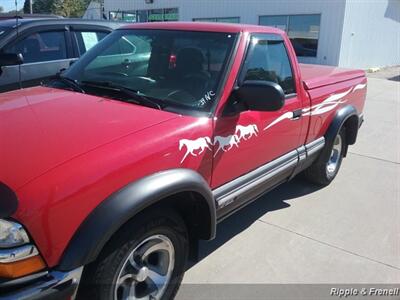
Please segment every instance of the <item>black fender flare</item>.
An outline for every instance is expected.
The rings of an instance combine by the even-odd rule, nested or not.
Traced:
[[[208,184],[200,174],[192,170],[180,168],[163,171],[153,174],[138,180],[127,185],[120,190],[112,194],[98,205],[83,222],[75,233],[63,254],[59,264],[58,269],[62,271],[68,271],[89,263],[95,260],[105,245],[118,230],[134,216],[149,206],[177,193],[186,192],[194,192],[200,194],[207,203],[210,219],[208,238],[211,239],[215,237],[216,229],[216,213],[215,200]]]
[[[1,182],[0,183],[0,218],[4,218],[9,217],[14,213],[15,213],[18,207],[18,200],[17,196],[13,190],[5,184]]]
[[[335,115],[325,134],[325,149],[331,149],[335,138],[338,133],[345,123],[352,118],[352,119],[357,120],[356,128],[351,134],[347,133],[346,134],[348,140],[346,144],[346,153],[347,151],[347,145],[354,144],[357,136],[358,131],[359,117],[358,113],[355,107],[351,105],[346,105],[338,110]],[[330,151],[324,151],[320,154],[326,159],[325,155],[330,155]]]

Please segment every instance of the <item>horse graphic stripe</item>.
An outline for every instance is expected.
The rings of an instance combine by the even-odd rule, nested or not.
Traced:
[[[230,150],[235,146],[239,149],[239,145],[242,140],[246,141],[247,140],[254,136],[258,136],[259,129],[255,124],[251,124],[247,126],[237,125],[235,129],[235,134],[230,135],[226,136],[215,136],[212,142],[210,137],[202,137],[195,140],[183,139],[179,140],[179,150],[181,151],[186,147],[186,151],[181,161],[182,164],[189,155],[196,156],[200,155],[207,149],[212,151],[211,146],[217,146],[217,150],[215,152],[214,157],[220,152],[226,152]]]
[[[239,148],[241,142],[246,141],[253,137],[258,137],[259,131],[257,125],[253,124],[245,126],[241,125],[237,125],[235,129],[235,133],[227,136],[215,136],[213,140],[209,137],[201,137],[195,140],[183,139],[179,140],[179,150],[181,151],[186,148],[185,153],[181,161],[182,164],[188,156],[191,155],[195,157],[203,153],[204,151],[208,150],[212,151],[211,146],[216,146],[217,150],[215,152],[214,157],[221,152],[227,152],[235,147]],[[347,100],[343,98],[358,90],[364,89],[367,85],[365,84],[358,84],[344,92],[330,95],[330,96],[320,103],[304,109],[302,111],[303,115],[309,115],[311,116],[323,114],[336,108],[340,104],[345,103]],[[269,124],[263,129],[264,131],[285,120],[293,118],[293,112],[285,112]]]

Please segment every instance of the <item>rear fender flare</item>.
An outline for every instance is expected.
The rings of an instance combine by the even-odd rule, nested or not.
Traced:
[[[354,144],[357,136],[358,128],[358,121],[359,117],[357,111],[355,107],[351,105],[346,105],[338,110],[335,115],[325,134],[325,146],[324,150],[321,154],[323,160],[328,159],[331,152],[325,149],[331,149],[335,138],[340,131],[343,126],[348,120],[355,119],[357,120],[357,126],[355,131],[350,134],[347,131],[346,136],[346,153],[348,144]]]

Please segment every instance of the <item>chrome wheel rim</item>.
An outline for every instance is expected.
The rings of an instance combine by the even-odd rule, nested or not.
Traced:
[[[118,275],[115,288],[114,295],[114,300],[132,300],[141,299],[156,300],[161,299],[171,279],[175,261],[175,252],[174,247],[170,239],[164,235],[154,235],[141,242],[130,253],[126,259]]]
[[[333,146],[330,157],[328,161],[326,169],[328,176],[330,176],[334,175],[338,167],[340,160],[342,148],[342,139],[340,134],[338,134],[335,138]]]

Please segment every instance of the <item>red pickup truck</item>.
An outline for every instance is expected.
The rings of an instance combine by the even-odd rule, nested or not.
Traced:
[[[362,123],[367,81],[363,71],[341,69],[333,67],[298,64],[293,48],[287,36],[279,29],[247,25],[192,23],[150,23],[129,25],[113,32],[59,76],[41,86],[0,94],[0,298],[46,297],[96,299],[172,299],[176,293],[183,276],[187,258],[196,254],[196,242],[200,239],[209,240],[215,237],[217,223],[268,191],[300,173],[316,184],[327,185],[335,178],[349,145],[355,144],[359,127]]]

